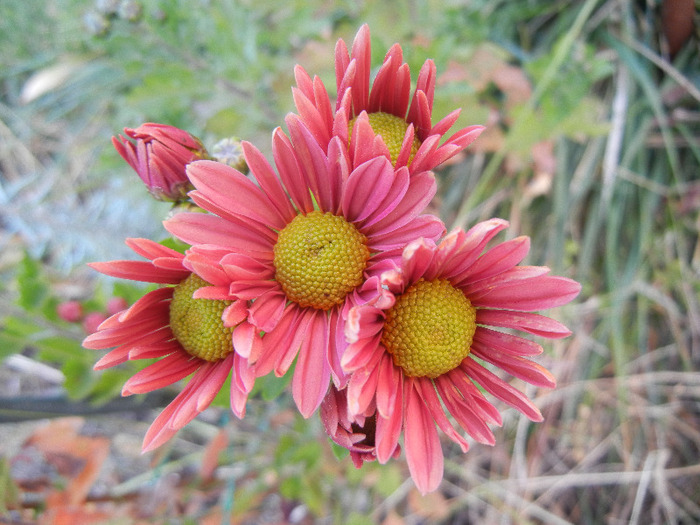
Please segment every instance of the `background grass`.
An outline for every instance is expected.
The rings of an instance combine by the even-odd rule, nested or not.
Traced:
[[[92,377],[89,366],[95,356],[86,352],[78,359],[44,348],[47,334],[80,341],[80,330],[55,323],[47,313],[58,298],[95,298],[95,307],[114,291],[82,265],[88,261],[131,257],[122,242],[125,236],[161,238],[166,205],[152,202],[110,145],[110,136],[149,120],[176,125],[200,137],[208,146],[231,134],[251,141],[268,154],[271,131],[292,108],[293,65],[299,63],[334,90],[332,49],[339,36],[349,41],[362,23],[370,23],[375,65],[393,42],[400,42],[414,75],[426,58],[434,58],[438,69],[435,118],[462,106],[459,125],[486,124],[490,129],[463,157],[440,171],[436,211],[451,225],[464,227],[496,215],[512,221],[508,235],[532,236],[531,264],[543,264],[584,284],[578,301],[554,313],[574,331],[573,337],[549,344],[540,360],[559,380],[555,391],[527,390],[544,413],[545,423],[535,425],[507,409],[493,448],[475,444],[466,455],[445,441],[446,473],[440,492],[423,499],[413,491],[403,460],[355,471],[346,459],[337,462],[318,425],[296,418],[287,397],[253,400],[245,421],[226,421],[226,410],[215,410],[183,431],[174,444],[124,471],[114,468],[105,500],[139,508],[139,495],[177,494],[194,505],[166,503],[149,507],[153,520],[303,520],[308,522],[389,523],[694,523],[700,521],[700,251],[697,234],[700,227],[700,54],[695,36],[671,59],[663,36],[661,3],[618,0],[372,2],[270,1],[47,1],[42,9],[21,0],[3,0],[0,27],[0,259],[4,355],[20,352],[38,366],[40,360],[62,369],[69,395],[108,398],[119,390],[123,376]],[[112,453],[123,430],[112,423],[127,420],[138,439],[153,414],[108,413],[104,405],[92,407],[89,422],[112,436]],[[208,449],[220,452],[214,479],[194,475]],[[11,517],[40,516],[20,490]],[[5,386],[5,400],[27,393]],[[67,414],[78,412],[77,402],[55,410]],[[45,385],[31,393],[46,396]]]

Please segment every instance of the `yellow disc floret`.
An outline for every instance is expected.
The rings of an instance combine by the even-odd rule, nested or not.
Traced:
[[[224,358],[233,351],[232,340],[232,328],[225,327],[222,320],[222,312],[232,301],[203,299],[195,299],[191,296],[198,289],[209,284],[194,273],[175,286],[170,307],[170,327],[175,337],[185,351],[191,355],[207,361],[217,361]]]
[[[430,281],[421,279],[396,298],[394,306],[386,312],[386,318],[381,342],[392,356],[395,365],[401,367],[407,376],[435,378],[457,367],[468,356],[476,328],[476,310],[462,292],[445,279],[437,279]]]
[[[409,125],[404,119],[388,113],[380,112],[368,113],[369,122],[375,134],[380,135],[390,152],[392,164],[395,165],[407,130]],[[408,162],[409,163],[413,158],[421,144],[420,140],[414,135]],[[351,138],[356,117],[348,123],[349,138]]]
[[[303,307],[311,307],[322,310],[326,310],[342,303],[349,292],[362,283],[364,270],[370,255],[366,242],[366,237],[342,217],[329,213],[315,211],[305,215],[298,215],[280,232],[274,248],[274,264],[276,271],[275,276],[288,298]]]

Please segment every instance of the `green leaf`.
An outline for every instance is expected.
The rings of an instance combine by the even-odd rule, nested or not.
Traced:
[[[86,398],[91,390],[95,382],[96,377],[89,364],[77,359],[69,360],[63,364],[62,371],[66,378],[64,386],[69,397],[74,400]]]
[[[4,332],[0,332],[0,360],[11,355],[20,353],[25,349],[24,339],[11,335]]]
[[[32,258],[26,253],[19,266],[19,271],[17,277],[19,292],[18,304],[27,311],[32,311],[38,309],[48,297],[48,287],[42,278],[40,271],[41,267],[39,262]]]
[[[92,361],[93,351],[85,349],[75,340],[59,336],[52,336],[37,340],[34,344],[39,350],[39,357],[43,360],[51,362],[62,362],[68,359],[77,359],[87,364]]]
[[[190,248],[190,245],[172,237],[169,237],[162,240],[159,244],[166,247],[174,250],[180,253],[184,254],[187,249]]]
[[[120,396],[122,387],[128,378],[133,374],[133,370],[111,369],[110,370],[100,371],[98,374],[92,371],[90,373],[97,376],[97,380],[94,383],[89,394],[91,402],[98,405],[106,403]]]
[[[289,383],[293,374],[293,369],[289,369],[284,376],[278,377],[271,373],[257,379],[251,395],[259,394],[266,401],[271,401],[279,397]]]

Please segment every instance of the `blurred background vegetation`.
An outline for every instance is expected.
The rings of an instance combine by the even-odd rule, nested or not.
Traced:
[[[58,522],[67,515],[77,523],[408,523],[700,523],[700,175],[700,60],[696,10],[691,0],[626,0],[436,0],[401,2],[148,0],[3,0],[0,9],[0,355],[0,516],[11,523]],[[403,460],[354,470],[348,458],[336,458],[316,419],[301,421],[286,396],[273,396],[284,384],[272,381],[251,401],[245,421],[229,420],[226,408],[212,408],[160,451],[140,457],[140,441],[156,410],[171,396],[121,400],[118,392],[132,369],[92,373],[95,353],[80,348],[84,328],[59,320],[54,310],[61,300],[81,300],[86,313],[103,313],[114,296],[134,301],[143,291],[97,277],[84,262],[132,257],[123,244],[125,236],[161,239],[168,206],[151,200],[135,175],[110,146],[111,136],[147,121],[176,125],[199,137],[209,147],[228,135],[250,140],[268,154],[271,132],[292,109],[293,66],[298,63],[334,92],[333,49],[339,36],[349,42],[364,22],[370,23],[375,66],[394,42],[401,43],[414,76],[425,59],[434,58],[438,71],[434,120],[456,107],[464,108],[458,125],[485,124],[489,130],[461,157],[440,171],[435,211],[451,226],[464,226],[496,215],[512,221],[508,235],[530,235],[533,249],[527,263],[545,265],[584,284],[580,299],[554,314],[575,331],[571,338],[548,344],[540,360],[559,380],[554,391],[527,389],[546,418],[537,426],[507,409],[493,448],[475,444],[466,455],[445,441],[446,473],[440,491],[424,498],[415,492]],[[72,457],[73,470],[54,459]]]

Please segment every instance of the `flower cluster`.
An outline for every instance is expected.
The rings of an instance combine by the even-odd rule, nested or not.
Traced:
[[[479,443],[494,444],[489,424],[500,425],[501,416],[486,394],[499,399],[536,422],[543,418],[534,404],[493,370],[493,366],[536,386],[554,387],[554,377],[529,358],[542,352],[542,346],[512,331],[559,339],[570,334],[564,325],[534,312],[570,302],[581,289],[573,280],[548,275],[549,268],[519,265],[529,252],[529,238],[521,237],[487,247],[508,222],[496,218],[446,235],[443,221],[424,212],[437,190],[432,170],[468,146],[484,128],[471,125],[445,137],[460,113],[456,110],[435,124],[431,123],[436,70],[430,59],[423,64],[411,95],[411,75],[398,44],[391,48],[371,83],[370,29],[363,25],[349,50],[341,39],[335,53],[337,100],[334,108],[323,82],[297,66],[293,95],[298,113],[286,116],[287,134],[278,127],[272,134],[272,164],[254,145],[243,141],[240,146],[249,175],[209,157],[199,141],[184,131],[148,123],[113,143],[156,196],[175,201],[187,198],[198,210],[177,213],[164,223],[169,233],[190,247],[183,254],[146,239],[127,239],[127,244],[147,261],[117,261],[91,264],[96,270],[115,277],[161,284],[134,304],[110,317],[83,344],[90,349],[111,349],[95,366],[100,369],[135,359],[158,359],[126,382],[123,395],[149,392],[192,376],[180,394],[158,416],[144,438],[145,451],[161,445],[208,406],[230,376],[231,410],[240,418],[257,377],[291,374],[291,396],[306,419],[318,411],[331,440],[349,450],[356,467],[374,459],[382,463],[400,455],[402,442],[411,475],[421,493],[435,490],[443,476],[443,457],[438,429],[466,451],[469,443],[458,427]]]

